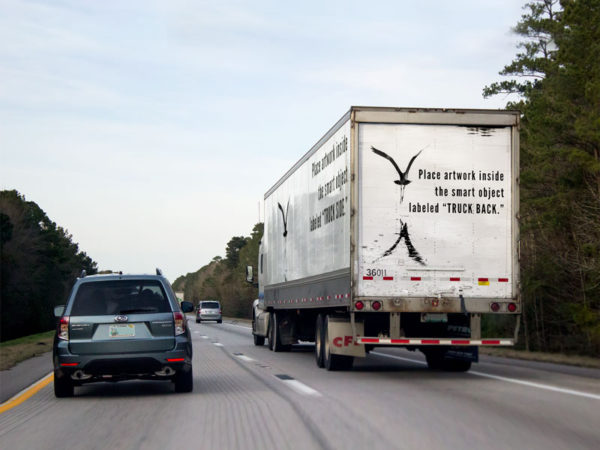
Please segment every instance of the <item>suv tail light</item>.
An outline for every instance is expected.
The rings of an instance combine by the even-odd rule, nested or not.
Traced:
[[[62,316],[59,320],[57,332],[58,338],[62,340],[69,340],[69,316]]]
[[[180,312],[175,312],[173,313],[175,328],[175,334],[176,336],[185,333],[185,316]]]

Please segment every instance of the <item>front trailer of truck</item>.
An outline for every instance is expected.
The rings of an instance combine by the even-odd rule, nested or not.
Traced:
[[[258,263],[259,300],[255,302],[253,331],[258,345],[268,338],[270,349],[284,351],[297,341],[314,341],[317,365],[332,369],[350,368],[354,357],[361,357],[376,346],[401,346],[425,353],[430,369],[467,370],[476,359],[479,346],[514,345],[521,306],[519,293],[518,226],[519,114],[515,111],[483,110],[455,110],[353,107],[312,149],[265,194],[265,229]],[[481,318],[485,315],[515,315],[515,335],[510,337],[481,337]]]

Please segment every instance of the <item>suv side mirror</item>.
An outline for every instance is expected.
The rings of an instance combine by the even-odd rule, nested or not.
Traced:
[[[247,266],[246,269],[246,281],[249,283],[253,283],[254,276],[253,275],[253,267],[251,266]]]
[[[194,308],[193,303],[188,301],[182,301],[181,304],[182,311],[185,313],[192,312]]]
[[[65,308],[66,305],[59,305],[54,307],[54,315],[56,318],[60,318],[63,315]]]

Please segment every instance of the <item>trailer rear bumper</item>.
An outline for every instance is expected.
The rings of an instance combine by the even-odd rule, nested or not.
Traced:
[[[395,345],[402,346],[483,346],[513,346],[515,342],[514,339],[473,339],[451,338],[388,338],[366,337],[356,337],[356,344],[380,345],[391,346]]]

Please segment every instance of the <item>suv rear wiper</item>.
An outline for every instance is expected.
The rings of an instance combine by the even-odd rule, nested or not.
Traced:
[[[142,312],[157,312],[159,308],[150,307],[146,307],[148,308],[140,308],[123,310],[119,311],[119,314],[128,314]]]

